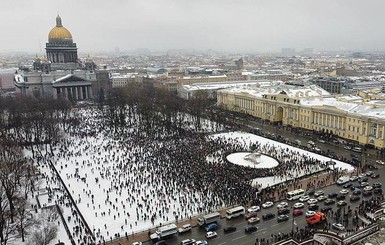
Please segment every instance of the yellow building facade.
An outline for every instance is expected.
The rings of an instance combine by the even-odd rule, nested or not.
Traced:
[[[346,102],[342,102],[328,95],[326,91],[312,85],[312,88],[303,88],[290,91],[290,87],[281,88],[282,86],[277,89],[259,89],[255,90],[245,89],[228,89],[217,91],[217,105],[226,109],[246,113],[258,118],[268,121],[303,129],[319,131],[336,135],[345,139],[357,142],[364,145],[371,145],[377,148],[385,148],[385,108],[369,104],[361,104]]]

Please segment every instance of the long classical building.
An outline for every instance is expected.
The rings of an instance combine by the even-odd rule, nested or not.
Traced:
[[[363,100],[359,101],[350,102],[348,98],[333,97],[326,91],[315,85],[306,85],[302,87],[292,85],[288,85],[281,82],[272,82],[271,84],[260,86],[248,86],[225,89],[217,91],[217,105],[230,110],[246,113],[265,120],[283,125],[289,125],[293,127],[325,132],[336,135],[342,138],[360,143],[364,145],[371,145],[377,148],[385,148],[385,107],[383,103],[368,102]]]
[[[15,85],[22,94],[37,97],[54,97],[52,98],[64,97],[74,101],[88,99],[93,97],[92,83],[97,83],[95,70],[96,66],[92,59],[88,57],[85,62],[79,62],[76,43],[74,43],[71,33],[63,26],[61,17],[57,15],[56,22],[56,26],[48,33],[48,42],[46,45],[46,56],[42,58],[36,57],[32,69],[26,69],[17,71],[14,77]]]

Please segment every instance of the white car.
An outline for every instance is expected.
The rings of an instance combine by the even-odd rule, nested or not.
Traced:
[[[304,207],[304,204],[300,202],[296,203],[293,205],[294,210],[295,209],[299,209]]]
[[[314,195],[316,197],[320,197],[318,196],[324,195],[324,191],[320,190],[319,190],[315,192]]]
[[[307,216],[305,217],[311,217],[315,215],[317,213],[314,211],[308,210],[305,215]]]
[[[214,231],[211,231],[207,232],[205,236],[207,238],[205,239],[209,239],[212,238],[217,237],[217,233]]]
[[[342,189],[339,193],[343,195],[347,195],[349,192],[350,191],[346,189]]]
[[[288,203],[286,202],[282,202],[278,204],[277,207],[279,209],[285,208],[288,207]]]
[[[358,176],[355,175],[349,178],[349,179],[351,182],[356,181],[358,180]]]
[[[253,217],[249,219],[246,221],[250,224],[257,223],[260,221],[260,218],[257,217]]]
[[[259,211],[260,209],[260,207],[258,206],[253,206],[247,209],[249,210],[246,210],[250,213],[253,213]]]
[[[317,198],[318,201],[323,201],[327,199],[328,198],[324,195],[322,195],[318,197]]]
[[[380,165],[385,165],[385,162],[381,160],[376,160],[376,163]]]
[[[341,230],[345,230],[345,228],[342,224],[338,223],[333,223],[332,226],[334,229]]]
[[[178,233],[183,233],[189,231],[191,231],[191,227],[192,228],[190,224],[186,224],[184,225],[180,228],[178,229]]]
[[[182,241],[181,240],[181,245],[186,245],[195,244],[196,240],[195,242],[195,239],[186,239]]]
[[[273,206],[274,205],[273,202],[267,201],[269,202],[266,202],[262,204],[262,208],[268,208]]]
[[[135,242],[133,243],[131,244],[133,245],[142,245],[142,242]]]
[[[310,205],[311,204],[315,204],[319,201],[317,199],[311,198],[313,199],[310,199],[306,202]]]
[[[372,191],[373,189],[373,187],[371,186],[365,186],[363,190],[366,191]]]
[[[306,195],[305,195],[299,198],[300,203],[301,202],[304,202],[309,200],[310,198],[310,196]]]
[[[196,240],[195,245],[207,245],[208,244],[206,240],[202,240],[201,241],[197,241]]]

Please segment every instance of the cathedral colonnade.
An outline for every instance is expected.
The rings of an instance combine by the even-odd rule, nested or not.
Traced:
[[[63,97],[69,99],[73,98],[72,99],[77,101],[80,100],[84,100],[92,98],[92,91],[91,86],[74,86],[68,87],[70,86],[66,87],[60,87],[56,88],[56,92],[57,97]]]

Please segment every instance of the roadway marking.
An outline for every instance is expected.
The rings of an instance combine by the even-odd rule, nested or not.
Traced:
[[[221,242],[223,243],[219,243],[218,245],[226,244],[228,242]]]
[[[237,231],[232,232],[228,234],[225,234],[225,236],[227,236],[232,235],[236,233],[241,232],[241,230],[237,230]]]
[[[238,237],[231,240],[233,241],[246,237],[246,235],[245,235]]]

